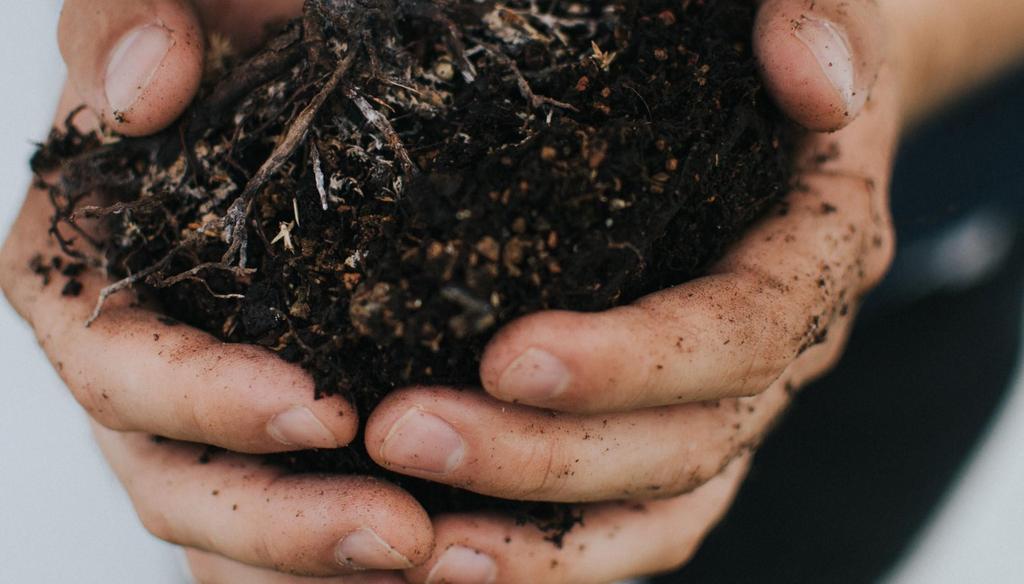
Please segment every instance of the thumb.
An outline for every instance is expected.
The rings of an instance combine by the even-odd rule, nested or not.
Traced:
[[[840,129],[856,118],[866,102],[877,77],[885,51],[882,17],[876,0],[764,0],[760,9],[754,33],[754,47],[761,64],[765,82],[780,106],[793,120],[811,130],[832,131]]]
[[[126,135],[137,136],[154,133],[166,127],[184,111],[198,90],[203,68],[204,42],[199,22],[188,0],[65,0],[58,31],[60,50],[68,69],[69,78],[82,100],[99,114],[109,127]]]

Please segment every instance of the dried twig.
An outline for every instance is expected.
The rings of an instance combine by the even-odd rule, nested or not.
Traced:
[[[164,197],[159,195],[155,195],[126,202],[119,202],[105,207],[88,205],[78,208],[69,215],[70,220],[76,220],[80,218],[84,218],[91,219],[123,214],[123,213],[133,211],[145,210],[155,206],[163,201]]]
[[[516,79],[518,88],[522,95],[533,108],[540,109],[543,105],[547,105],[575,112],[579,110],[572,105],[546,96],[536,94],[514,60],[492,45],[478,41],[478,44],[484,48],[490,56],[510,69]]]
[[[336,89],[355,61],[359,47],[352,47],[321,89],[291,124],[268,158],[248,182],[243,191],[229,208],[223,219],[224,233],[230,244],[228,251],[224,255],[223,263],[230,263],[237,255],[239,267],[244,268],[247,260],[247,236],[245,224],[249,215],[254,197],[291,157],[306,137],[310,126],[331,93]]]
[[[320,197],[322,209],[326,212],[329,207],[327,194],[325,186],[325,178],[323,173],[319,151],[315,143],[311,141],[311,156],[313,165],[314,179],[315,185]]]
[[[101,290],[96,304],[93,311],[85,324],[86,328],[90,326],[98,319],[107,300],[111,296],[121,291],[132,287],[163,268],[168,265],[173,258],[184,246],[183,244],[176,247],[166,254],[161,260],[150,266],[117,282],[106,287]]]
[[[208,262],[196,266],[186,271],[167,278],[153,278],[150,283],[157,288],[166,288],[172,286],[189,279],[193,279],[204,271],[211,270],[218,270],[230,272],[240,276],[244,276],[252,274],[255,270],[249,269],[243,269],[225,265],[218,262]]]
[[[368,122],[384,135],[389,145],[399,159],[407,176],[416,174],[417,170],[398,134],[385,116],[379,112],[359,93],[354,89],[347,89],[346,94],[357,107]]]

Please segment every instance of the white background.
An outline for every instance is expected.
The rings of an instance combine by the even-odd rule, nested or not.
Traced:
[[[0,463],[0,584],[181,584],[176,554],[169,547],[149,537],[137,521],[127,499],[93,445],[84,416],[52,370],[28,329],[4,301],[0,303]],[[63,73],[55,38],[57,15],[56,3],[33,0],[6,1],[1,5],[6,17],[0,20],[0,187],[0,232],[5,236],[15,216],[29,179],[27,160],[34,148],[31,142],[45,137]]]
[[[0,583],[153,584],[182,583],[176,554],[168,547],[150,538],[139,526],[127,500],[92,445],[84,417],[49,366],[30,333],[4,301],[0,305],[0,386],[3,398],[0,413]],[[1024,582],[1024,382],[1019,381],[1014,395],[959,488],[918,545],[918,551],[889,578],[893,584],[1010,584]],[[6,2],[8,17],[0,20],[0,186],[0,234],[6,234],[29,179],[26,161],[33,148],[31,141],[43,138],[63,73],[55,43],[56,9],[53,2],[21,1],[16,11]]]

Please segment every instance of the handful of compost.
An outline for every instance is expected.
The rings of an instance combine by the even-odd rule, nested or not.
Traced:
[[[263,345],[310,371],[320,395],[345,395],[365,417],[388,391],[410,384],[476,385],[479,354],[497,327],[525,314],[547,309],[602,310],[696,276],[789,188],[793,132],[764,93],[749,45],[754,9],[747,0],[694,1],[644,0],[559,1],[307,0],[303,17],[289,24],[258,53],[244,59],[217,41],[208,58],[206,81],[196,101],[177,124],[157,136],[133,139],[77,132],[71,124],[54,133],[32,161],[39,177],[59,167],[61,179],[46,184],[54,204],[53,232],[69,256],[105,268],[115,282],[101,294],[93,318],[101,318],[104,299],[131,286],[153,292],[169,315],[230,341]],[[429,512],[498,506],[550,518],[557,529],[570,527],[567,508],[501,502],[388,472],[372,463],[358,439],[349,448],[274,456],[294,469],[382,475],[415,493]],[[84,220],[100,220],[102,237],[83,229]],[[81,232],[76,241],[61,237],[61,225]]]

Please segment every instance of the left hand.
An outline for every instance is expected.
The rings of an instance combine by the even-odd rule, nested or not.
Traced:
[[[644,298],[631,305],[596,314],[556,311],[527,316],[500,332],[485,352],[480,374],[489,395],[442,388],[414,388],[390,394],[371,416],[365,433],[368,450],[378,463],[397,471],[503,498],[576,502],[589,501],[584,524],[571,532],[560,550],[533,528],[516,526],[513,520],[467,514],[435,519],[435,553],[427,563],[405,573],[412,582],[605,582],[669,569],[683,564],[727,507],[742,478],[747,459],[799,387],[828,370],[840,356],[860,299],[884,276],[895,246],[888,206],[889,177],[902,118],[900,77],[886,64],[861,116],[837,134],[812,134],[801,151],[799,184],[780,210],[761,221],[703,278]],[[601,501],[652,499],[641,505]]]

